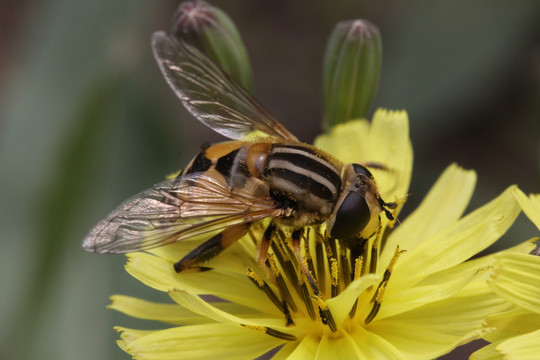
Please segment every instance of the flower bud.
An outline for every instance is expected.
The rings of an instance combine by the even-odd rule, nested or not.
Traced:
[[[380,76],[382,49],[380,34],[378,28],[367,20],[352,20],[338,23],[328,41],[325,54],[323,74],[324,98],[324,109],[323,122],[324,128],[328,129],[335,125],[352,119],[365,117],[376,92]]]
[[[231,19],[221,10],[203,1],[187,1],[180,4],[174,16],[172,34],[177,38],[185,41],[198,48],[213,60],[234,79],[248,91],[253,93],[253,79],[251,67],[247,52],[239,33]]]

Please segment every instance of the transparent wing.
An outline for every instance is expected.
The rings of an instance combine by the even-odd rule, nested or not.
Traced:
[[[160,31],[153,34],[152,41],[152,46],[155,58],[167,82],[189,111],[200,121],[219,133],[229,138],[236,139],[241,139],[253,131],[258,130],[270,136],[293,140],[298,140],[238,84],[210,59],[194,47]]]
[[[257,179],[249,179],[249,183],[242,189],[231,191],[225,180],[209,172],[182,176],[179,180],[170,180],[157,184],[127,200],[96,225],[83,240],[83,248],[88,251],[102,253],[123,253],[149,249],[229,227],[237,224],[253,222],[276,214],[280,211],[275,208],[272,199],[266,196],[254,196],[253,189],[265,195],[268,186]]]

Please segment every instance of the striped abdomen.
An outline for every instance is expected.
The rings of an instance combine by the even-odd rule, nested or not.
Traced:
[[[341,170],[325,157],[311,148],[300,144],[273,144],[268,156],[264,173],[264,177],[270,187],[271,196],[282,202],[290,202],[285,205],[317,213],[322,216],[330,215],[335,206],[341,190]]]
[[[239,141],[225,142],[214,145],[200,152],[190,163],[186,168],[182,175],[203,173],[213,169],[223,176],[228,185],[231,187],[231,191],[235,188],[239,188],[244,186],[248,178],[251,176],[246,166],[246,160],[247,150],[246,143]]]

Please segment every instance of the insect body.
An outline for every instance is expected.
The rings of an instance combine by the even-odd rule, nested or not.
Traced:
[[[164,181],[126,201],[95,226],[83,241],[85,250],[103,253],[122,253],[148,249],[205,234],[211,237],[175,264],[176,271],[201,270],[200,264],[214,256],[246,234],[251,224],[266,218],[272,218],[272,228],[278,225],[295,231],[310,225],[326,224],[327,235],[339,239],[355,238],[371,221],[377,222],[381,211],[391,220],[391,211],[397,204],[384,202],[378,193],[374,179],[368,169],[360,164],[344,164],[315,147],[301,143],[237,84],[209,59],[196,49],[161,32],[153,35],[152,45],[155,57],[168,83],[190,112],[199,120],[223,135],[236,140],[213,145],[199,153],[176,179]],[[256,129],[266,136],[252,141],[239,140]],[[260,246],[259,262],[264,263],[268,244]]]

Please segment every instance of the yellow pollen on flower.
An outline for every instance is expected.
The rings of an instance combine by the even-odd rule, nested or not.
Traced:
[[[393,256],[383,275],[383,279],[379,284],[370,302],[373,303],[372,309],[366,318],[364,322],[367,324],[371,322],[375,317],[379,311],[381,306],[383,297],[391,274],[396,263],[399,257],[403,253],[407,250],[400,250],[398,245]]]
[[[331,265],[331,271],[332,285],[334,286],[338,286],[339,282],[339,277],[338,273],[337,260],[334,258],[333,257],[330,261]]]
[[[406,250],[400,250],[399,246],[397,246],[393,257],[392,258],[389,265],[388,264],[387,270],[391,272],[393,269],[400,255],[406,252]]]
[[[361,256],[355,259],[354,272],[354,280],[360,278],[363,264],[363,257]]]
[[[358,295],[357,299],[348,303],[350,308],[346,310],[348,321],[337,324],[327,301],[337,297],[347,288],[351,282],[365,276],[376,274],[379,250],[373,246],[380,243],[382,231],[376,231],[369,239],[355,238],[344,241],[328,237],[320,226],[313,226],[305,230],[288,233],[284,231],[276,231],[272,237],[266,261],[261,266],[267,275],[268,279],[262,279],[249,267],[248,276],[257,287],[264,291],[284,314],[287,326],[295,325],[295,319],[308,319],[321,325],[313,328],[320,332],[326,328],[329,334],[352,328],[354,322],[359,325],[366,324],[373,320],[379,311],[390,274],[401,252],[398,248],[388,265],[378,286],[370,286]],[[366,304],[358,298],[366,298],[367,295],[372,298],[368,317],[363,322],[359,319],[355,320],[360,304]],[[368,259],[367,265],[364,259]]]
[[[267,260],[270,266],[271,271],[274,276],[276,276],[280,275],[280,273],[277,268],[276,263],[272,254],[269,254]]]
[[[264,282],[252,268],[248,267],[248,275],[251,279],[255,281],[259,287],[263,287],[264,286]]]
[[[239,324],[243,327],[252,330],[258,331],[274,337],[290,341],[293,341],[297,339],[294,335],[285,333],[268,327],[262,326],[253,325],[245,324]]]

